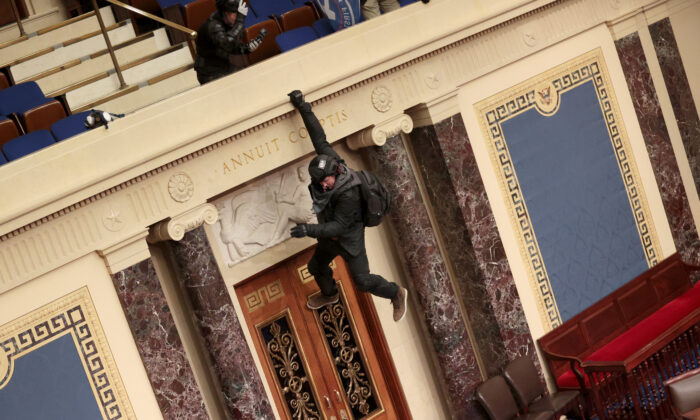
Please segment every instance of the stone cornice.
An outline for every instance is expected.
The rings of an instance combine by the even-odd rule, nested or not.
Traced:
[[[193,99],[184,105],[167,101],[109,125],[109,137],[97,129],[0,168],[0,189],[7,194],[2,210],[3,223],[0,229],[0,292],[8,289],[80,256],[124,239],[132,232],[186,212],[209,199],[310,153],[311,145],[300,141],[294,131],[301,121],[282,98],[277,104],[269,93],[264,106],[251,97],[250,113],[238,110],[227,128],[205,133],[180,111],[222,95],[235,96],[232,92],[242,82],[233,77],[203,86],[176,99]],[[431,111],[447,104],[440,98],[450,98],[459,86],[488,72],[596,26],[621,17],[652,3],[629,0],[568,0],[552,2],[531,3],[475,23],[463,24],[461,30],[450,24],[432,29],[432,38],[417,47],[343,78],[326,81],[325,85],[311,89],[308,95],[320,117],[326,114],[332,126],[326,126],[330,141],[334,141],[388,120],[386,114],[399,113],[426,103]],[[60,179],[55,179],[52,194],[64,194],[52,202],[50,193],[36,195],[41,186],[29,188],[21,176],[30,176],[42,168],[49,178],[54,170],[101,174],[98,165],[118,158],[123,150],[139,149],[127,135],[134,131],[128,124],[150,130],[154,142],[167,141],[171,128],[160,123],[167,120],[186,136],[198,132],[197,140],[183,143],[173,140],[171,150],[152,157],[145,156],[123,171],[78,185],[72,190],[64,190]],[[433,0],[426,9],[421,2],[391,14],[392,21],[366,22],[369,33],[394,24],[409,24],[411,19],[432,19],[438,23],[440,15],[431,15],[432,7],[444,7],[442,17],[466,10],[462,0]],[[273,152],[288,135],[286,149],[233,174],[227,163],[241,158],[241,150]],[[284,73],[287,66],[299,66],[302,57],[292,51],[250,70],[260,73]],[[31,209],[15,217],[11,216],[19,204],[6,198],[19,197],[22,187],[29,196],[41,196],[44,204],[26,203]],[[173,194],[169,187],[174,177],[185,173],[193,183],[192,196]],[[360,35],[350,27],[347,39],[355,39]],[[224,120],[215,115],[210,118],[215,127]],[[39,162],[46,156],[51,158],[43,167]],[[377,57],[369,57],[367,63],[377,63]],[[341,45],[346,39],[338,34]],[[100,151],[99,157],[89,151]],[[387,90],[392,100],[386,101]]]

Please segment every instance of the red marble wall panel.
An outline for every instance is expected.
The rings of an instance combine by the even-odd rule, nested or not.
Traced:
[[[410,274],[408,289],[418,305],[418,312],[422,318],[443,380],[454,419],[468,419],[483,418],[484,414],[474,399],[474,390],[482,380],[473,347],[468,335],[464,319],[461,314],[458,300],[452,285],[424,204],[421,199],[416,179],[400,137],[389,138],[384,146],[372,148],[368,153],[378,174],[384,180],[394,199],[390,216],[396,232],[396,242],[402,259]]]
[[[210,355],[212,364],[219,381],[224,400],[230,414],[236,419],[248,420],[275,419],[260,378],[225,284],[216,264],[214,256],[202,226],[187,233],[181,241],[170,242],[186,292],[192,305],[196,322]]]
[[[638,34],[634,33],[616,41],[616,47],[643,136],[670,227],[676,248],[685,262],[700,264],[700,240],[692,216],[686,194],[656,92]],[[664,29],[666,24],[660,23],[659,30]]]
[[[446,165],[455,194],[455,200],[460,212],[461,221],[467,229],[472,245],[474,270],[479,272],[502,339],[507,353],[507,359],[511,360],[523,354],[535,355],[534,345],[510,268],[505,253],[485,189],[462,117],[458,114],[437,123],[434,127],[440,153]]]
[[[165,419],[209,419],[204,403],[161,286],[156,274],[152,261],[148,259],[111,276],[160,408]]]
[[[649,26],[655,49],[672,105],[692,172],[696,190],[700,191],[700,122],[681,57],[670,21],[667,17]]]

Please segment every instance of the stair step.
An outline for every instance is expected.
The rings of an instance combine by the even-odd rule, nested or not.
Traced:
[[[19,42],[13,43],[4,47],[0,46],[0,67],[5,67],[18,60],[27,56],[31,56],[38,51],[46,50],[62,43],[65,43],[80,37],[87,33],[99,31],[99,24],[93,11],[91,12],[68,20],[58,28],[46,28],[37,32],[23,41]],[[112,26],[115,22],[114,16],[110,7],[105,7],[100,9],[101,15],[106,26]]]
[[[57,90],[62,90],[87,79],[94,77],[99,74],[104,74],[114,67],[107,49],[91,54],[88,60],[78,59],[59,67],[47,71],[29,79],[36,81],[42,90],[48,96],[58,96]],[[165,49],[170,46],[165,29],[161,28],[155,31],[144,34],[121,44],[115,46],[115,55],[119,63],[128,63]]]
[[[97,34],[46,53],[32,59],[26,60],[10,67],[10,72],[16,84],[46,70],[68,63],[72,60],[80,58],[107,48],[103,33],[99,32]],[[133,26],[130,21],[123,21],[111,26],[107,30],[110,41],[112,45],[119,44],[134,38],[136,35]]]
[[[92,103],[82,109],[83,110],[95,108],[117,114],[127,114],[161,101],[193,88],[199,86],[193,64],[188,65],[175,69],[161,75],[154,77],[148,81],[148,86],[141,85],[138,90],[134,91],[122,96],[97,103]]]
[[[143,83],[156,76],[194,62],[186,42],[175,46],[170,50],[158,52],[158,56],[139,60],[122,66],[122,75],[126,84],[130,86]],[[71,110],[77,109],[119,89],[119,81],[116,74],[111,74],[105,78],[66,92],[66,100]]]
[[[22,25],[26,34],[32,33],[42,29],[58,25],[65,21],[65,17],[57,7],[54,7],[26,18],[22,20]],[[20,36],[18,25],[14,22],[0,27],[0,48],[25,40],[27,36]]]
[[[72,96],[74,91],[80,89],[97,82],[104,84],[109,84],[103,79],[113,78],[115,84],[114,89],[118,89],[118,77],[113,67],[110,58],[109,65],[105,70],[81,80],[59,90],[48,93],[47,96],[53,97],[63,95]],[[183,48],[183,44],[179,44],[154,51],[141,57],[135,58],[119,67],[122,72],[122,76],[126,78],[123,72],[152,60]],[[94,85],[93,88],[99,89],[105,86]]]

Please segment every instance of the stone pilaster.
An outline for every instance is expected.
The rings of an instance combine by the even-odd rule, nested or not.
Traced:
[[[152,262],[148,255],[144,232],[135,241],[126,241],[127,246],[119,248],[114,247],[100,253],[107,262],[113,282],[161,411],[165,419],[209,419],[203,400],[163,291]],[[124,263],[130,265],[122,269]]]
[[[666,18],[650,25],[649,29],[673,109],[678,125],[697,191],[700,192],[700,120],[692,96],[689,84],[669,18]]]
[[[195,320],[211,357],[211,363],[220,383],[225,403],[232,418],[246,420],[275,419],[272,410],[236,314],[229,294],[218,268],[204,229],[200,226],[184,234],[183,238],[177,242],[170,241],[186,292],[194,311]]]
[[[672,147],[671,142],[658,99],[655,86],[652,81],[649,67],[638,34],[635,32],[616,41],[616,47],[641,129],[661,196],[676,248],[685,262],[700,264],[700,241],[692,216],[686,193]],[[670,30],[661,22],[657,23],[657,39],[663,31]],[[699,149],[695,149],[695,159],[697,164]],[[673,103],[675,113],[677,105]],[[679,102],[676,97],[672,102]],[[694,159],[689,155],[689,160]]]
[[[535,355],[535,350],[516,287],[509,267],[484,188],[461,116],[457,114],[438,123],[414,129],[409,137],[436,216],[455,274],[455,280],[473,332],[479,354],[489,376],[501,373],[508,361],[525,354]]]
[[[392,193],[394,201],[391,216],[401,257],[410,274],[408,288],[418,304],[418,312],[423,319],[441,375],[454,418],[459,419],[483,418],[483,414],[474,398],[474,390],[482,380],[475,353],[445,262],[440,252],[438,241],[431,225],[428,212],[421,198],[419,188],[406,151],[399,136],[388,138],[383,148],[373,147],[368,154],[375,164],[376,170]]]

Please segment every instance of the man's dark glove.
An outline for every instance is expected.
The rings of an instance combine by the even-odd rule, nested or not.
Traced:
[[[423,3],[427,4],[430,0],[422,0]]]
[[[297,224],[295,227],[291,228],[290,232],[291,236],[296,238],[300,238],[304,237],[308,235],[308,225],[306,224]]]
[[[299,90],[295,90],[291,92],[287,95],[290,97],[290,101],[295,108],[299,108],[304,102],[304,97],[301,91]]]

